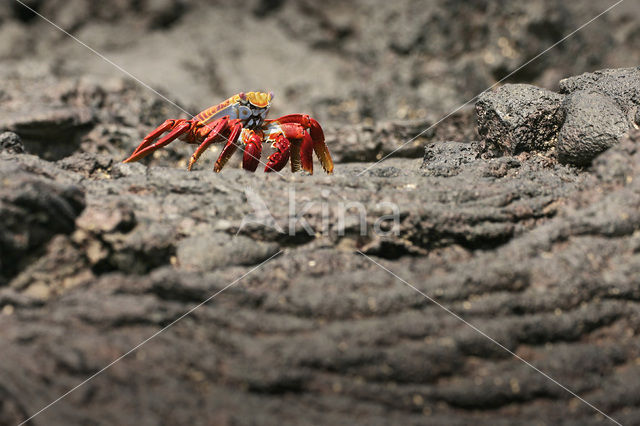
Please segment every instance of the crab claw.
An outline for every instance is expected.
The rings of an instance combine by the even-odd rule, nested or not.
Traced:
[[[268,157],[268,161],[264,171],[266,172],[279,171],[286,165],[289,160],[290,154],[290,142],[283,134],[279,134],[276,139],[272,146],[276,151]]]
[[[245,129],[242,135],[242,142],[245,143],[243,157],[243,168],[254,173],[260,160],[262,149],[262,140],[260,136],[251,130]]]
[[[286,137],[292,140],[301,138],[302,142],[300,148],[300,160],[303,169],[311,173],[313,172],[312,158],[312,152],[314,151],[319,159],[324,170],[329,174],[333,172],[334,165],[330,153],[326,144],[323,131],[319,123],[308,115],[304,114],[290,114],[271,121],[277,123],[284,131]],[[294,158],[297,164],[298,159],[298,155],[295,151]],[[297,151],[297,145],[293,147]]]

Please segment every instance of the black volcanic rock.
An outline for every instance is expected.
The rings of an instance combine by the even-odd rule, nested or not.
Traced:
[[[626,113],[634,107],[640,106],[640,67],[633,68],[607,69],[568,78],[561,80],[559,84],[560,88],[560,93],[567,94],[586,90],[594,92],[598,92],[610,98]]]
[[[0,378],[5,393],[0,422],[16,424],[78,383],[214,294],[221,293],[107,371],[40,415],[40,423],[61,424],[76,419],[112,418],[124,421],[134,411],[201,425],[203,406],[242,420],[266,419],[274,425],[285,417],[314,419],[314,423],[362,422],[390,416],[402,423],[423,419],[414,407],[429,407],[429,419],[471,421],[481,412],[486,425],[502,421],[505,409],[518,408],[506,417],[515,423],[534,418],[556,423],[566,417],[587,423],[594,413],[586,407],[566,415],[572,404],[570,395],[356,252],[360,250],[509,348],[536,362],[537,367],[585,395],[622,423],[632,421],[638,402],[618,396],[636,391],[638,342],[629,334],[640,326],[635,310],[640,293],[634,281],[640,272],[638,228],[640,221],[638,132],[596,158],[593,172],[580,171],[531,153],[487,159],[477,157],[475,144],[456,142],[429,145],[425,160],[393,159],[361,174],[368,164],[339,164],[334,176],[272,175],[228,169],[219,174],[136,164],[104,165],[97,169],[79,154],[54,164],[23,155],[4,155],[0,168],[19,182],[48,182],[39,194],[53,194],[66,200],[64,185],[46,179],[42,173],[79,184],[88,205],[79,217],[36,203],[20,212],[20,217],[69,217],[66,227],[49,231],[73,232],[42,240],[26,252],[33,262],[17,263],[18,273],[0,292],[3,317],[0,338],[5,343]],[[243,219],[256,212],[248,202],[248,187],[257,194],[285,235],[267,228],[242,227]],[[398,230],[381,235],[375,232],[376,220],[391,211],[381,203],[393,201],[398,206]],[[360,202],[366,212],[364,230],[354,212],[347,212],[340,226],[341,205]],[[288,236],[292,198],[302,239]],[[279,249],[284,252],[254,272],[250,270]],[[8,189],[9,194],[34,194],[23,184]],[[301,226],[302,219],[314,232],[309,236]],[[145,389],[142,395],[128,393],[133,389]],[[164,411],[157,402],[176,408]]]
[[[558,138],[558,151],[560,161],[578,165],[588,165],[593,158],[619,141],[622,135],[637,126],[637,116],[640,103],[640,67],[634,68],[603,70],[568,78],[560,81],[561,93],[569,94],[564,106],[567,118]]]
[[[556,93],[529,85],[519,84],[507,84],[494,91],[485,92],[478,99],[476,106],[478,122],[478,133],[482,139],[481,152],[493,155],[513,155],[522,152],[547,151],[554,147],[558,131],[564,120],[564,112],[562,108],[563,96]]]
[[[505,85],[494,91],[486,92],[479,96],[476,106],[479,134],[481,138],[480,153],[488,156],[515,155],[521,152],[548,152],[553,155],[557,152],[558,159],[561,163],[586,166],[598,155],[616,144],[625,133],[639,127],[637,123],[640,105],[640,68],[603,70],[565,79],[560,82],[561,94],[526,85]]]
[[[16,133],[10,132],[4,132],[0,134],[0,152],[7,152],[15,154],[24,153],[24,146],[20,137]]]
[[[76,185],[59,184],[47,177],[33,173],[26,167],[17,163],[4,154],[0,159],[0,265],[1,269],[0,278],[9,278],[26,265],[33,256],[37,256],[40,248],[55,234],[70,233],[75,229],[75,220],[84,207],[84,191]]]
[[[558,158],[561,162],[579,165],[588,165],[598,155],[618,142],[621,136],[629,130],[629,125],[624,113],[613,99],[601,93],[590,90],[583,90],[574,92],[568,96],[563,106],[566,112],[566,119],[559,133],[557,141]]]

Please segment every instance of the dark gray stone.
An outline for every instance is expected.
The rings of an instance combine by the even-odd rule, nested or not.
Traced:
[[[6,152],[16,154],[24,153],[25,150],[20,137],[16,133],[10,132],[4,132],[0,134],[0,152]]]
[[[569,94],[579,91],[597,91],[609,97],[626,113],[629,109],[640,105],[640,67],[633,68],[611,69],[600,70],[592,73],[587,73],[577,76],[564,79],[560,81],[560,91],[565,94]]]
[[[577,165],[588,165],[596,156],[617,143],[622,135],[630,129],[624,113],[613,99],[601,93],[589,90],[575,91],[568,97],[564,105],[567,117],[558,137],[558,157],[561,162]]]
[[[491,155],[513,155],[522,152],[546,151],[554,147],[557,133],[564,120],[564,112],[561,107],[564,97],[556,93],[529,85],[519,84],[507,84],[494,91],[483,93],[478,99],[476,106],[478,121],[478,132],[482,139],[481,152]]]
[[[446,142],[428,144],[425,148],[425,151],[421,168],[427,174],[431,176],[440,176],[444,177],[457,175],[463,170],[465,165],[476,160],[477,156],[477,147],[475,143]]]
[[[79,186],[60,184],[47,177],[34,174],[25,167],[6,159],[0,159],[0,284],[3,276],[9,278],[26,266],[52,236],[57,234],[70,233],[75,229],[75,219],[84,208],[84,192]]]

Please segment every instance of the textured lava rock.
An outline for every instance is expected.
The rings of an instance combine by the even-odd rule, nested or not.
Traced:
[[[560,81],[560,92],[567,94],[587,90],[601,93],[612,99],[625,113],[632,108],[640,105],[640,67],[633,68],[613,69],[600,70],[593,73],[587,73],[577,76],[564,79]]]
[[[587,90],[580,90],[572,93],[567,99],[564,105],[567,117],[558,136],[557,144],[558,152],[558,157],[561,162],[579,165],[588,165],[598,155],[618,142],[622,135],[629,130],[629,124],[624,113],[613,99],[598,92]]]
[[[22,137],[30,152],[35,152],[49,159],[59,159],[72,153],[77,147],[77,141],[93,122],[94,118],[91,109],[85,108],[44,108],[40,106],[35,111],[25,112],[10,115],[0,122],[0,128],[9,129]],[[69,142],[65,144],[52,144],[51,140],[57,140],[64,138]]]
[[[626,18],[638,14],[633,8],[619,8],[593,22],[588,32],[566,40],[561,49],[552,49],[518,71],[523,64],[604,10],[606,6],[583,0],[564,4],[549,0],[537,0],[530,2],[511,2],[504,0],[472,2],[437,0],[421,3],[409,0],[391,3],[362,0],[346,3],[336,0],[321,4],[310,0],[302,0],[289,4],[264,0],[263,4],[270,14],[262,22],[269,23],[273,18],[292,40],[300,40],[318,50],[338,55],[360,71],[359,78],[366,78],[366,84],[357,85],[347,92],[348,106],[331,99],[323,101],[344,118],[359,114],[379,120],[397,115],[401,112],[414,113],[421,109],[446,114],[496,82],[515,72],[507,81],[513,83],[524,82],[555,90],[559,79],[591,69],[610,67],[604,63],[616,59],[616,66],[639,63],[640,56],[637,49],[637,21]],[[348,78],[348,72],[343,71],[338,78]],[[338,97],[338,90],[324,91]],[[409,108],[398,109],[406,104]]]
[[[9,278],[28,263],[30,256],[36,255],[41,246],[55,234],[72,232],[75,227],[75,219],[84,208],[84,193],[79,187],[71,185],[62,185],[42,176],[35,175],[7,158],[0,158],[0,264],[3,278]]]
[[[386,121],[378,122],[373,125],[348,125],[326,130],[326,142],[331,148],[331,153],[335,162],[353,162],[376,161],[390,154],[401,157],[417,158],[422,155],[425,143],[442,140],[463,142],[476,139],[475,126],[475,114],[472,108],[466,108],[444,118],[420,120],[416,121]]]
[[[637,126],[637,112],[640,105],[640,68],[603,70],[561,80],[560,85],[561,92],[570,94],[566,102],[567,120],[559,135],[558,148],[560,161],[581,165],[589,164],[594,157],[618,142],[621,136],[626,132]]]
[[[426,146],[421,167],[428,175],[435,176],[452,176],[457,174],[464,170],[464,165],[477,160],[477,145],[469,143],[464,144],[456,142],[440,142],[430,144]]]
[[[475,158],[472,144],[452,142],[430,146],[422,169],[419,160],[395,159],[362,174],[363,164],[341,164],[333,177],[321,176],[251,174],[231,169],[219,174],[124,164],[86,176],[86,158],[77,156],[55,164],[22,155],[5,160],[36,180],[44,173],[70,181],[75,175],[86,194],[88,206],[78,219],[72,236],[59,235],[0,292],[3,320],[0,337],[4,343],[0,377],[5,396],[0,421],[14,425],[229,284],[238,282],[102,374],[34,419],[35,424],[62,424],[81,419],[122,420],[134,411],[148,421],[202,424],[212,421],[201,408],[222,413],[222,422],[278,424],[287,419],[310,419],[316,424],[401,422],[520,423],[534,419],[552,423],[600,423],[591,408],[575,403],[569,394],[357,253],[361,249],[395,273],[623,423],[632,423],[640,412],[638,396],[640,344],[634,333],[640,325],[637,307],[640,294],[634,279],[640,272],[638,228],[640,224],[640,163],[637,132],[595,159],[593,174],[564,166],[534,154],[490,159]],[[292,195],[295,215],[317,232],[305,239],[288,238],[257,226],[234,237],[247,214],[255,213],[244,188],[252,186],[282,229],[288,229]],[[378,203],[394,200],[399,208],[399,230],[382,237],[373,233],[375,219],[388,212]],[[355,217],[347,214],[343,234],[338,226],[340,202],[359,201],[367,212],[364,236]],[[277,247],[285,252],[240,280],[249,270]]]
[[[546,151],[554,147],[558,131],[564,120],[564,111],[562,107],[563,96],[550,91],[527,85],[520,84],[514,85],[508,84],[493,92],[486,92],[479,96],[476,106],[478,120],[478,132],[482,139],[481,152],[496,155],[506,154],[513,155],[521,152]]]
[[[492,155],[512,155],[525,151],[540,151],[557,150],[559,160],[564,163],[582,166],[589,165],[595,157],[618,142],[621,136],[630,130],[638,127],[636,122],[640,100],[640,68],[635,68],[603,70],[565,79],[560,82],[561,94],[525,85],[506,85],[493,92],[485,93],[480,96],[476,105],[478,120],[478,132],[482,139],[480,152]]]
[[[238,265],[253,265],[261,262],[276,254],[279,250],[279,245],[272,243],[265,243],[253,240],[243,236],[231,236],[225,233],[212,232],[207,235],[199,235],[184,239],[177,247],[177,260],[183,268],[207,271],[227,266]]]
[[[22,143],[21,139],[16,133],[10,132],[4,132],[0,134],[0,152],[6,152],[16,154],[20,153],[24,153],[24,147]]]

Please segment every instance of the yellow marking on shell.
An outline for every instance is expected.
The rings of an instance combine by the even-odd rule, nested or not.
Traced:
[[[234,102],[239,102],[235,99],[238,95],[235,96],[224,101],[219,104],[210,107],[202,111],[194,117],[194,120],[199,121],[206,122],[207,119],[211,117],[217,112],[224,108],[225,108]]]
[[[258,107],[264,107],[268,106],[272,98],[270,93],[258,92],[246,92],[245,95],[247,100],[252,104]],[[238,100],[240,95],[235,95],[238,96]]]

